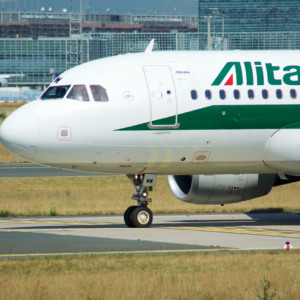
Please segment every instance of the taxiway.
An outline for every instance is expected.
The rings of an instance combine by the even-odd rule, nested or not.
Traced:
[[[203,252],[257,250],[272,250],[281,249],[288,240],[294,249],[300,249],[300,214],[292,212],[281,212],[283,213],[231,214],[202,214],[156,215],[152,227],[144,229],[136,229],[128,228],[124,225],[122,216],[52,217],[6,218],[0,219],[0,258],[9,258],[35,256],[64,255],[107,254],[171,253],[176,252]]]

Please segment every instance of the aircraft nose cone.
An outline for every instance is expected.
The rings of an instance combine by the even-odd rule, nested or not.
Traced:
[[[29,160],[33,159],[33,158],[36,153],[38,144],[39,136],[38,121],[37,117],[33,115],[30,111],[22,107],[14,112],[10,116],[5,119],[0,128],[0,139],[3,145],[11,152],[16,155]]]

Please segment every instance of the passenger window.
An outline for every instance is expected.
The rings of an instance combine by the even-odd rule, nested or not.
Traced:
[[[240,99],[240,91],[238,90],[234,90],[233,95],[234,93],[234,97],[236,100]]]
[[[268,91],[265,89],[263,89],[262,92],[262,96],[264,99],[268,99]]]
[[[71,86],[53,86],[55,87],[50,87],[44,92],[40,98],[40,99],[45,100],[62,99],[66,94],[70,87]]]
[[[225,100],[226,96],[226,94],[225,90],[220,90],[219,93],[221,99],[224,100]]]
[[[250,89],[248,91],[248,98],[250,99],[254,99],[254,90]]]
[[[276,96],[278,99],[282,99],[283,95],[282,90],[278,89],[276,91]]]
[[[191,93],[191,97],[194,101],[195,100],[198,98],[197,91],[196,90],[192,90]]]
[[[297,97],[297,93],[295,89],[291,89],[290,92],[290,94],[291,98],[296,99]]]
[[[207,100],[211,100],[212,98],[212,94],[210,90],[206,90],[205,93],[205,97]]]
[[[67,97],[69,99],[81,101],[89,101],[89,98],[85,85],[74,85]]]
[[[108,97],[107,93],[105,88],[104,88],[100,85],[90,85],[90,87],[94,100],[94,101],[107,102],[109,100]]]

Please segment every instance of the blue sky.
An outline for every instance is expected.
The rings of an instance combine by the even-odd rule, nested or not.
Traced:
[[[92,13],[105,13],[109,7],[110,13],[123,14],[133,13],[138,14],[165,14],[170,15],[174,14],[179,15],[197,15],[197,0],[82,0],[83,4],[83,9],[86,13],[88,10]],[[71,5],[74,12],[79,12],[80,0],[21,0],[2,0],[0,3],[0,10],[9,11],[24,10],[26,5],[26,11],[36,11],[43,6],[47,10],[51,7],[53,12],[61,11],[65,7],[69,12]]]

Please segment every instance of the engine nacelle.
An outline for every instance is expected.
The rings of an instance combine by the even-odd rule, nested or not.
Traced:
[[[2,78],[0,78],[0,87],[7,87],[8,85],[8,81],[6,79]]]
[[[201,175],[181,175],[177,176],[173,175],[168,175],[168,183],[173,194],[180,200],[186,202],[197,204],[225,204],[238,202],[252,199],[254,198],[263,196],[269,193],[274,184],[276,175],[262,174],[241,174],[237,175],[215,175],[211,176]]]
[[[265,165],[271,168],[279,173],[286,174],[300,175],[300,154],[299,150],[300,146],[300,124],[296,123],[288,126],[275,132],[267,141],[263,158]]]

